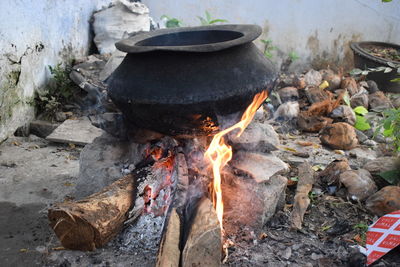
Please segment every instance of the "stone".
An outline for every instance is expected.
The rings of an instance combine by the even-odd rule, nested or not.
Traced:
[[[62,122],[66,120],[67,118],[66,114],[63,112],[56,112],[55,115],[55,120],[58,122]]]
[[[358,145],[357,135],[356,135],[354,127],[353,127],[347,123],[343,122],[336,122],[338,123],[331,124],[322,129],[320,135],[320,139],[321,143],[330,147],[334,149],[338,149],[347,150],[354,148]]]
[[[299,103],[297,102],[288,102],[284,103],[279,106],[274,114],[274,119],[277,120],[289,120],[293,119],[297,117],[299,113]]]
[[[350,102],[351,107],[354,108],[360,106],[362,106],[368,109],[369,103],[369,99],[367,94],[359,94],[357,95],[353,95],[355,96],[351,97]]]
[[[340,158],[342,159],[335,160],[330,163],[325,169],[318,174],[318,179],[327,185],[338,184],[339,180],[340,174],[346,171],[351,170],[347,159],[345,158]]]
[[[229,176],[225,176],[222,185],[222,190],[224,205],[224,217],[227,222],[230,222],[224,226],[229,230],[230,233],[235,232],[247,226],[258,231],[261,230],[263,225],[275,214],[276,210],[283,207],[282,203],[285,203],[285,192],[287,184],[287,180],[284,176],[278,175],[273,176],[267,182],[259,183],[253,179],[245,178],[235,175],[231,175]],[[249,210],[249,203],[251,203],[251,207]]]
[[[369,161],[362,167],[367,170],[373,175],[379,174],[379,173],[388,171],[395,170],[398,168],[398,162],[399,162],[398,158],[394,157],[379,157],[377,158]]]
[[[330,115],[330,117],[335,119],[335,121],[339,121],[349,123],[347,124],[353,125],[355,124],[356,118],[355,114],[351,107],[350,107],[346,105],[341,105],[334,109]]]
[[[302,112],[301,111],[297,119],[297,124],[300,130],[307,132],[318,132],[323,128],[329,124],[330,124],[334,121],[330,118],[318,116],[310,116],[306,114],[308,113]]]
[[[368,90],[370,94],[372,94],[378,91],[380,91],[376,82],[372,80],[368,80],[367,82],[368,86]]]
[[[369,211],[375,215],[380,216],[399,210],[400,210],[400,186],[386,186],[371,196],[366,200],[366,207]]]
[[[347,77],[342,80],[341,85],[340,87],[347,90],[350,96],[352,96],[358,93],[359,92],[359,88],[357,84],[357,83],[354,78],[350,77]]]
[[[381,110],[391,108],[392,106],[391,102],[390,101],[385,95],[382,91],[378,91],[369,95],[369,105],[370,109],[377,109]]]
[[[295,76],[293,80],[293,84],[296,88],[300,89],[304,89],[307,85],[305,81],[304,75],[298,75],[300,76]]]
[[[110,53],[114,52],[116,49],[114,44],[118,41],[129,36],[130,34],[142,31],[150,31],[150,26],[149,9],[144,4],[137,2],[132,2],[128,0],[119,0],[112,6],[97,12],[93,14],[94,20],[93,27],[95,35],[94,41],[98,49],[101,54]]]
[[[392,103],[394,107],[394,108],[398,109],[400,106],[400,96],[397,96],[392,99]]]
[[[373,180],[371,175],[367,170],[363,169],[357,170],[351,170],[341,173],[339,179],[342,184],[347,188],[349,196],[354,200],[359,200],[361,201],[367,198],[373,194],[377,191],[377,186]]]
[[[289,166],[277,157],[271,154],[265,154],[248,152],[238,151],[234,156],[233,160],[229,164],[234,168],[238,169],[248,174],[255,179],[255,181],[259,183],[268,181],[272,176],[276,174],[280,174],[289,170]]]
[[[143,154],[144,146],[119,140],[104,132],[104,134],[96,138],[92,143],[85,146],[82,151],[79,160],[79,174],[76,188],[75,197],[80,198],[85,197],[99,191],[110,184],[122,177],[123,164],[127,162],[136,166],[144,156]]]
[[[378,157],[377,153],[375,150],[367,148],[358,147],[349,151],[350,158],[351,157],[352,157],[356,158],[361,165],[363,165],[369,161],[374,160]]]
[[[320,72],[322,76],[322,80],[324,80],[328,82],[329,84],[327,88],[328,90],[333,91],[340,88],[341,82],[341,76],[335,73],[333,70],[329,69],[323,69],[318,72]]]
[[[310,69],[304,76],[304,80],[307,85],[311,85],[318,86],[321,84],[322,80],[322,74],[317,71],[313,69]]]
[[[43,138],[45,138],[53,132],[60,124],[61,123],[52,123],[47,121],[39,120],[35,120],[31,122],[30,123],[30,133],[40,137]]]
[[[252,122],[245,130],[240,137],[233,136],[229,139],[235,143],[239,143],[244,146],[248,146],[248,150],[252,150],[256,149],[256,146],[262,142],[271,144],[275,146],[279,145],[279,136],[271,125],[267,123],[256,122]]]
[[[298,101],[299,97],[298,90],[296,87],[285,87],[280,89],[279,88],[278,93],[280,98],[282,102],[282,103],[292,101]]]
[[[330,94],[324,89],[321,89],[317,86],[307,86],[305,90],[306,95],[311,104],[321,102],[329,98]]]
[[[81,118],[76,120],[69,119],[65,121],[53,131],[50,135],[46,137],[46,140],[53,142],[70,144],[69,143],[80,145],[85,145],[93,142],[95,138],[100,136],[104,131],[92,125],[88,118]]]
[[[364,143],[365,141],[369,140],[367,135],[366,135],[361,131],[357,129],[355,129],[355,130],[357,137],[357,138],[360,143]]]

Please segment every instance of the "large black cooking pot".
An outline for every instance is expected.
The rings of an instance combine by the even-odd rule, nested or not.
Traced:
[[[108,80],[109,94],[112,100],[125,116],[128,122],[136,126],[149,129],[172,136],[181,135],[210,135],[218,131],[217,115],[221,116],[236,113],[240,116],[252,100],[255,94],[263,90],[270,90],[276,78],[276,73],[273,66],[256,47],[252,42],[261,34],[261,27],[254,25],[217,25],[211,26],[166,29],[143,33],[116,43],[116,47],[120,50],[128,53],[121,64],[114,72]]]

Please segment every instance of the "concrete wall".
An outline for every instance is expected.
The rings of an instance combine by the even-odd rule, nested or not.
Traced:
[[[14,132],[17,127],[23,124],[33,117],[32,103],[35,90],[43,86],[50,75],[47,66],[56,64],[69,58],[74,58],[85,55],[88,51],[90,41],[89,34],[90,25],[89,21],[93,12],[108,4],[113,0],[0,0],[0,16],[1,20],[0,27],[0,143],[8,135]]]
[[[150,15],[157,21],[163,14],[183,20],[185,24],[190,26],[199,25],[198,15],[204,16],[205,9],[209,11],[213,17],[226,19],[231,23],[248,23],[257,24],[263,27],[264,31],[262,38],[272,40],[274,45],[278,47],[272,60],[279,63],[290,51],[294,51],[301,57],[293,67],[305,66],[304,63],[313,63],[320,66],[333,63],[343,64],[348,68],[352,63],[352,54],[347,44],[352,41],[369,40],[384,41],[400,43],[400,2],[396,0],[390,3],[383,3],[379,0],[200,0],[171,0],[167,1],[153,0],[142,0],[150,8]]]

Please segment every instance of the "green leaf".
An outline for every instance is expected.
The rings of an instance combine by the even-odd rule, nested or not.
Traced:
[[[199,21],[200,19],[201,25],[204,25],[202,26],[207,25],[208,25],[208,21],[206,20],[202,17],[198,16]]]
[[[396,68],[396,65],[392,62],[387,62],[387,64],[389,67]]]
[[[392,71],[392,68],[388,67],[386,67],[384,71],[384,73],[388,73]]]
[[[365,117],[358,115],[356,115],[356,121],[354,127],[359,130],[362,131],[363,131],[367,130],[371,128],[370,124],[368,123]]]
[[[169,28],[175,28],[180,27],[180,23],[181,23],[178,19],[174,18],[170,19],[166,22],[166,27]]]
[[[396,78],[389,81],[393,82],[400,82],[400,78]]]
[[[389,137],[393,135],[393,128],[388,128],[383,131],[383,135],[386,137]]]
[[[395,185],[399,183],[400,181],[400,170],[389,170],[391,171],[382,172],[378,174],[380,176],[388,182],[393,185]]]
[[[388,2],[392,2],[392,0],[382,0],[382,2],[387,3]]]
[[[352,110],[356,113],[356,114],[364,116],[364,115],[368,113],[368,110],[363,106],[357,106],[357,107]]]
[[[369,71],[365,70],[364,71],[363,70],[361,74],[364,75],[368,75]]]
[[[210,24],[220,23],[218,22],[223,23],[229,22],[227,20],[223,19],[215,19],[210,21],[209,20],[209,24]]]
[[[206,16],[206,20],[209,21],[211,20],[211,16],[209,12],[206,10],[205,12]]]
[[[363,70],[357,68],[353,69],[351,72],[350,70],[350,75],[355,76],[355,75],[359,75],[363,72],[361,71]]]

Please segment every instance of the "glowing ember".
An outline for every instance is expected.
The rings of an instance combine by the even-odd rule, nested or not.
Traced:
[[[221,231],[223,228],[222,222],[223,216],[223,205],[222,198],[221,181],[221,177],[220,173],[223,167],[231,160],[232,156],[232,148],[225,143],[224,136],[229,133],[237,129],[239,129],[237,136],[239,137],[243,132],[249,124],[253,118],[257,110],[262,103],[267,97],[267,90],[256,94],[252,102],[246,110],[242,116],[241,120],[234,125],[220,132],[214,136],[212,141],[211,141],[210,145],[205,153],[205,157],[209,159],[212,165],[214,181],[213,179],[213,187],[215,194],[213,196],[213,200],[214,206],[216,210],[217,216],[220,223]]]

